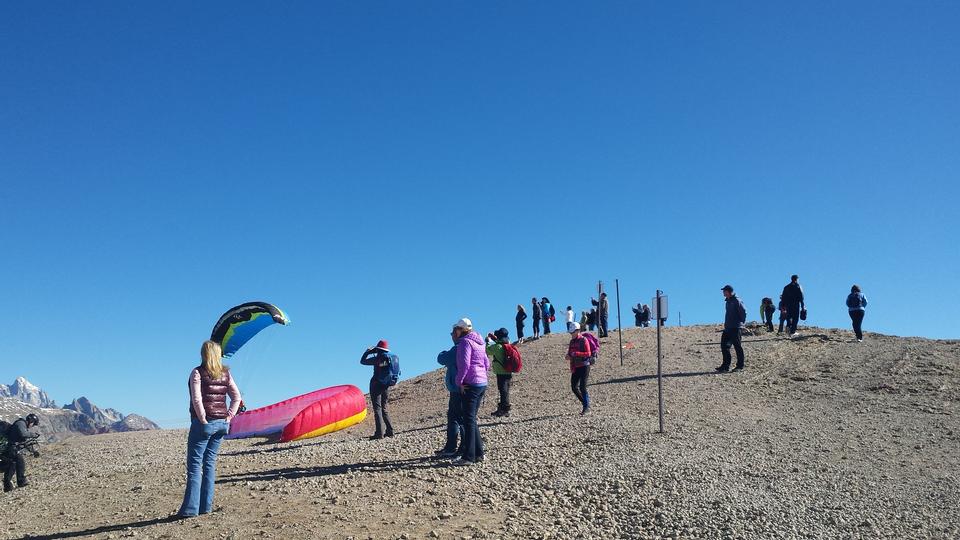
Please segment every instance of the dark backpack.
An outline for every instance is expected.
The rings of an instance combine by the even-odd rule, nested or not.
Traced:
[[[551,303],[549,306],[549,312],[552,321],[555,320],[555,309],[553,305]]]
[[[9,423],[3,420],[0,420],[0,457],[7,453],[8,448],[11,446],[8,435],[9,430],[12,428],[12,424]]]
[[[861,304],[859,294],[852,293],[847,296],[846,304],[848,308],[859,308]]]
[[[590,358],[591,364],[595,363],[597,359],[599,351],[600,345],[598,338],[592,334],[584,331],[581,335],[586,339],[590,346],[592,353]]]
[[[385,382],[387,382],[388,386],[392,386],[396,385],[399,379],[401,373],[399,359],[397,355],[393,354],[389,354],[389,380]]]
[[[502,365],[505,370],[510,373],[519,373],[522,368],[522,359],[520,351],[513,345],[509,343],[502,344],[504,352],[504,360]]]

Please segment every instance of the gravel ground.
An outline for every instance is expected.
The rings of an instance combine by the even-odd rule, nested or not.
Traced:
[[[525,371],[515,377],[512,417],[500,421],[489,416],[497,401],[493,384],[482,409],[482,432],[488,448],[485,463],[455,468],[432,456],[443,444],[446,396],[439,370],[401,383],[392,397],[392,415],[399,434],[394,438],[368,442],[372,418],[359,427],[301,443],[278,445],[249,440],[224,442],[218,467],[217,510],[211,514],[187,520],[168,519],[183,497],[185,430],[109,434],[77,438],[44,446],[41,459],[30,459],[31,486],[4,495],[0,536],[7,538],[358,538],[960,538],[958,415],[960,342],[866,334],[865,343],[857,344],[849,331],[807,328],[793,340],[753,328],[745,372],[717,375],[712,370],[719,362],[719,326],[664,328],[666,433],[658,433],[654,328],[625,330],[624,367],[620,367],[616,332],[602,342],[601,360],[591,374],[592,413],[581,418],[563,357],[568,335],[559,333],[521,346]]]

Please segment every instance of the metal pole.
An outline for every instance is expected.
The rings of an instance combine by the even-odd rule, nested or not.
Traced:
[[[596,323],[598,332],[598,337],[602,336],[603,332],[601,329],[601,307],[600,303],[601,299],[600,297],[603,291],[602,286],[602,281],[598,281],[598,294],[597,298],[596,319]]]
[[[622,333],[621,314],[619,287],[619,280],[615,279],[617,300],[618,320],[618,336],[620,355],[620,362],[621,368],[623,365],[623,356]]]
[[[657,368],[658,390],[659,414],[659,432],[664,434],[664,404],[662,378],[662,363],[661,340],[661,326],[659,323],[662,313],[661,296],[663,291],[656,290],[656,302],[658,323],[657,326]]]
[[[682,327],[682,313],[678,311],[678,326]]]

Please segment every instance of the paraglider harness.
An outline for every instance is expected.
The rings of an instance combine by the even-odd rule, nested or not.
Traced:
[[[31,437],[26,440],[17,442],[11,441],[9,433],[14,425],[0,419],[0,459],[1,469],[5,467],[10,460],[15,459],[16,455],[26,449],[36,457],[40,456],[36,446],[38,443],[39,434]]]

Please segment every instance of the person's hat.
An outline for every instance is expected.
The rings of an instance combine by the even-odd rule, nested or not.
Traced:
[[[469,331],[473,329],[472,321],[469,319],[464,317],[455,323],[454,328],[458,328]]]
[[[500,328],[494,332],[494,336],[498,339],[507,339],[509,336],[509,331],[505,328]]]
[[[571,324],[570,334],[577,331],[581,331],[580,324],[575,322]]]
[[[380,340],[374,348],[377,349],[381,350],[385,352],[389,352],[388,343],[386,340]]]
[[[731,285],[727,284],[720,290],[725,291],[733,292],[734,290],[734,289]]]

